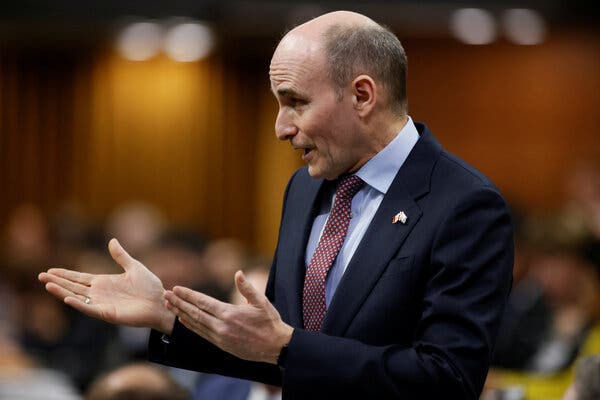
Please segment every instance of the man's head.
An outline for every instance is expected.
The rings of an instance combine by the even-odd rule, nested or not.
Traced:
[[[182,388],[179,384],[164,371],[154,366],[143,363],[135,363],[117,369],[97,379],[88,390],[85,396],[85,400],[186,400],[190,398],[189,393]]]
[[[393,113],[402,116],[407,115],[406,79],[407,59],[403,48],[399,40],[391,31],[377,24],[353,25],[334,24],[324,32],[324,49],[327,61],[327,70],[331,80],[341,96],[346,85],[356,77],[362,74],[371,76],[377,83],[383,87],[383,94],[386,98],[385,102]]]
[[[335,179],[341,174],[355,172],[388,143],[405,123],[406,113],[406,98],[405,83],[406,57],[398,39],[390,32],[365,16],[351,12],[339,11],[323,15],[293,29],[282,39],[273,56],[270,69],[271,87],[279,103],[280,108],[275,128],[277,137],[282,140],[289,140],[294,148],[304,150],[303,159],[308,163],[310,176],[331,179]]]

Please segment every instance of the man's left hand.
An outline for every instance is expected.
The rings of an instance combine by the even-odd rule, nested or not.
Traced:
[[[245,360],[264,362],[275,364],[283,346],[289,343],[294,329],[282,321],[278,312],[270,302],[265,295],[256,290],[246,279],[242,271],[238,271],[235,275],[235,285],[240,294],[247,300],[247,304],[237,305],[222,302],[204,294],[184,287],[175,286],[172,291],[166,291],[165,297],[167,307],[174,312],[183,325],[223,350]]]

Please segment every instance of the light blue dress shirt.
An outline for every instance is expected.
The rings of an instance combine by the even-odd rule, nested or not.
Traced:
[[[351,208],[351,218],[345,240],[338,255],[329,271],[326,281],[326,304],[328,308],[340,281],[352,257],[393,180],[419,138],[417,130],[411,118],[409,116],[407,123],[393,140],[355,173],[365,182],[365,186],[353,197]],[[332,194],[331,198],[323,204],[313,223],[305,255],[305,261],[307,268],[314,253],[328,217],[336,194]]]

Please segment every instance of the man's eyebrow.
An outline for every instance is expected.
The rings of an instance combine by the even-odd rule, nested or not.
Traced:
[[[293,89],[289,88],[280,88],[275,91],[275,93],[281,97],[301,97],[302,95]]]

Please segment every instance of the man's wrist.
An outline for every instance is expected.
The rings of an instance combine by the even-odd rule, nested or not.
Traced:
[[[287,354],[287,349],[288,345],[291,340],[294,329],[290,326],[284,323],[285,329],[285,333],[281,335],[281,339],[278,342],[277,347],[277,351],[274,358],[272,362],[278,366],[282,366],[284,361]]]
[[[169,336],[172,334],[176,318],[176,314],[169,310],[166,310],[166,311],[161,319],[160,327],[157,330]]]

